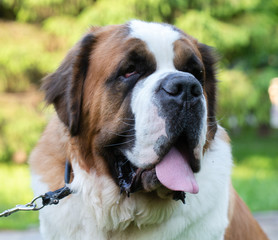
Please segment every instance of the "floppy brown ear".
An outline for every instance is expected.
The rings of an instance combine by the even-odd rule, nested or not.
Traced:
[[[53,73],[47,76],[43,80],[42,89],[46,92],[45,99],[48,104],[53,104],[58,115],[61,120],[68,128],[72,136],[78,135],[81,112],[81,108],[84,82],[86,77],[89,65],[91,52],[96,38],[92,34],[88,34],[71,49],[63,61],[58,69]]]
[[[202,56],[202,60],[204,64],[205,68],[205,80],[204,87],[207,95],[208,105],[208,112],[209,130],[208,132],[210,136],[208,138],[213,139],[217,129],[216,116],[215,118],[216,112],[216,97],[217,89],[216,68],[216,64],[219,58],[219,57],[214,49],[204,44],[199,43],[198,46],[200,52]]]

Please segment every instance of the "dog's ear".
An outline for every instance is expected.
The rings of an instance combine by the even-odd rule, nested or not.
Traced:
[[[81,112],[81,108],[84,82],[86,78],[87,73],[90,62],[90,57],[93,47],[95,40],[94,34],[88,34],[71,49],[63,61],[58,69],[53,73],[47,76],[43,79],[43,83],[42,88],[45,92],[45,99],[48,104],[53,104],[58,115],[61,120],[68,128],[72,136],[78,135]]]
[[[216,116],[216,100],[217,88],[216,69],[216,65],[218,61],[219,57],[214,49],[204,44],[199,43],[198,48],[202,56],[202,60],[204,64],[205,68],[205,80],[204,87],[207,95],[208,107],[208,111],[209,133],[210,137],[208,138],[213,139],[217,129]]]

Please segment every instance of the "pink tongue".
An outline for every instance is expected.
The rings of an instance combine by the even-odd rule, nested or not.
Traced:
[[[156,165],[156,173],[157,177],[162,184],[169,189],[175,191],[182,191],[196,194],[199,190],[199,188],[195,178],[192,170],[187,159],[181,155],[181,154],[177,149],[173,147],[165,157],[163,158],[161,162]]]

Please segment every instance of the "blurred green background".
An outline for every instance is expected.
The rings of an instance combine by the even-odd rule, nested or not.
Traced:
[[[235,163],[233,174],[233,184],[252,211],[278,210],[278,131],[269,126],[271,105],[268,94],[268,88],[271,80],[278,76],[278,0],[272,0],[136,0],[0,0],[0,211],[30,201],[33,196],[30,187],[30,177],[26,161],[31,150],[35,145],[53,111],[44,106],[42,93],[38,91],[41,78],[56,69],[66,52],[86,31],[90,25],[120,24],[135,18],[149,21],[166,22],[173,24],[205,43],[214,47],[220,56],[218,76],[219,82],[219,99],[217,119],[229,132],[232,138],[233,151]],[[19,213],[8,218],[0,219],[0,229],[23,229],[38,224],[37,213]]]

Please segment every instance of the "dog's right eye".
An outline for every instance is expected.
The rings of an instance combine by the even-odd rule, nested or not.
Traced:
[[[130,65],[125,72],[124,75],[125,78],[128,78],[136,74],[137,74],[136,67],[135,65]]]

